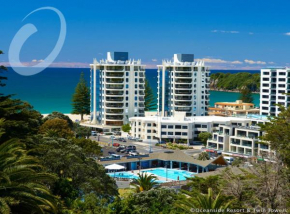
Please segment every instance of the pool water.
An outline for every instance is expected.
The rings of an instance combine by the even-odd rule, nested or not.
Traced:
[[[156,175],[157,176],[163,177],[166,178],[166,177],[173,180],[178,180],[178,176],[179,176],[179,180],[186,180],[187,177],[192,177],[195,173],[190,172],[182,170],[167,169],[166,171],[166,168],[156,168],[158,169],[145,170],[142,172],[148,172]]]
[[[138,176],[137,176],[132,173],[128,172],[118,172],[114,173],[106,173],[111,177],[122,178],[131,179],[138,178]]]

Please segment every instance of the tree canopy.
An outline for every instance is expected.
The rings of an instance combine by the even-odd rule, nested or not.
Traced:
[[[42,124],[39,130],[39,134],[43,134],[48,137],[68,138],[69,138],[73,137],[73,133],[66,120],[56,118],[54,119],[47,120],[44,124]]]
[[[211,138],[212,138],[212,134],[208,132],[202,132],[198,134],[198,138],[205,146],[207,144],[207,140]]]
[[[128,123],[129,124],[124,124],[122,127],[122,131],[124,132],[128,132],[126,133],[130,132],[131,128],[130,124]]]
[[[254,101],[253,96],[251,90],[247,87],[245,87],[240,90],[240,94],[241,94],[239,98],[241,100],[245,103],[253,103],[253,99]]]

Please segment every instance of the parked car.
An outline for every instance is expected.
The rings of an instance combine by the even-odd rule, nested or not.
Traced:
[[[121,145],[118,143],[113,143],[114,148],[115,147],[119,147]]]
[[[128,142],[124,139],[119,140],[122,142]]]
[[[224,156],[224,158],[228,163],[229,164],[231,165],[234,160],[234,159],[235,158],[231,157]]]
[[[91,131],[91,135],[93,136],[97,136],[97,132],[95,131]]]
[[[140,154],[136,151],[131,150],[129,153],[129,155],[134,156],[136,156]]]
[[[126,147],[128,148],[126,149],[134,150],[135,151],[136,150],[136,146],[130,145]]]
[[[108,154],[112,155],[113,154],[117,154],[113,151],[109,151]]]
[[[126,146],[122,145],[120,146],[115,150],[118,152],[119,152],[124,149],[126,149]]]
[[[125,148],[120,150],[121,153],[124,153],[128,150]]]
[[[115,138],[116,140],[116,138],[113,134],[110,138],[114,140]]]
[[[112,157],[115,158],[121,158],[121,156],[117,154],[112,154]]]

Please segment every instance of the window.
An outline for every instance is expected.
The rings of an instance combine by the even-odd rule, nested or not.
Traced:
[[[129,80],[130,79],[126,78],[126,82],[129,82]]]
[[[202,125],[202,128],[207,128],[207,125]]]
[[[189,127],[185,126],[182,126],[182,129],[187,129]]]
[[[167,128],[167,126],[165,125],[161,125],[161,128]]]
[[[186,132],[182,132],[182,136],[187,136],[187,133]]]
[[[175,135],[181,135],[181,132],[175,132]]]
[[[151,127],[151,123],[148,123],[147,126],[150,127]]]
[[[168,132],[168,135],[173,135],[173,132]]]
[[[161,135],[166,135],[166,132],[161,132]]]
[[[147,136],[147,139],[151,139],[151,136]]]
[[[201,125],[200,124],[196,124],[195,127],[196,128],[201,128]]]
[[[147,130],[147,133],[151,133],[151,130]]]
[[[138,74],[139,73],[135,72],[135,76],[138,76]],[[135,80],[136,82],[136,79]]]
[[[175,125],[175,129],[181,129],[181,125]]]
[[[126,72],[126,76],[129,76],[129,72]]]
[[[168,125],[168,129],[173,129],[173,125]]]

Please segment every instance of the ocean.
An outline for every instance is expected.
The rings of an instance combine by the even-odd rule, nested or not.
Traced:
[[[72,108],[71,103],[72,96],[79,79],[81,72],[84,72],[88,85],[90,80],[90,72],[89,68],[48,68],[38,74],[31,76],[22,76],[14,72],[12,68],[8,68],[8,71],[3,74],[9,78],[6,82],[6,86],[0,88],[0,93],[4,93],[5,95],[12,94],[14,98],[18,98],[28,102],[37,110],[43,114],[51,113],[53,111],[58,111],[64,113],[71,113]],[[233,102],[239,98],[239,93],[215,91],[210,91],[210,106],[214,106],[214,102]],[[146,80],[147,78],[155,94],[157,94],[157,69],[146,69]],[[260,71],[215,70],[212,70],[211,73],[224,72],[233,73],[242,72],[259,73]],[[259,94],[253,94],[255,106],[259,106]]]

